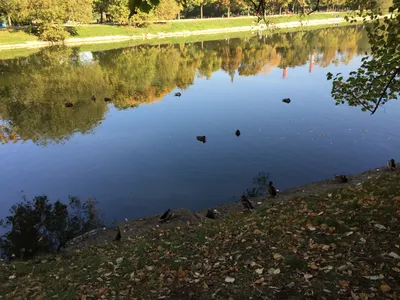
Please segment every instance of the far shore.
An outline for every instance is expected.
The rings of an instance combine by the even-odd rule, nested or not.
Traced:
[[[78,45],[85,44],[108,43],[112,43],[131,40],[139,40],[160,39],[174,37],[184,37],[202,35],[208,35],[221,33],[244,32],[260,31],[269,30],[291,28],[299,27],[303,26],[307,27],[311,26],[332,25],[346,22],[345,18],[329,18],[331,19],[311,20],[299,21],[280,23],[274,23],[267,25],[263,24],[251,26],[246,26],[198,30],[189,31],[189,30],[177,32],[159,32],[156,34],[146,34],[127,36],[129,35],[101,36],[97,37],[75,38],[71,38],[64,41],[64,45]],[[22,43],[0,45],[0,51],[5,50],[27,48],[35,48],[46,47],[52,45],[51,43],[42,41],[33,41]]]
[[[102,244],[111,242],[115,239],[117,225],[121,229],[123,239],[130,239],[134,237],[143,235],[147,232],[159,228],[163,228],[167,229],[177,227],[184,226],[188,223],[196,224],[204,221],[217,222],[227,217],[233,213],[242,212],[242,208],[238,198],[233,202],[194,212],[186,208],[176,209],[171,209],[174,215],[171,219],[165,223],[160,223],[159,218],[163,211],[158,215],[141,218],[127,221],[117,224],[115,227],[95,229],[75,238],[67,243],[67,248],[78,249],[91,245]],[[266,205],[273,203],[285,204],[291,200],[302,197],[312,196],[329,195],[329,192],[351,186],[357,187],[368,181],[377,179],[385,173],[389,171],[386,166],[365,171],[361,173],[347,176],[350,182],[341,184],[335,182],[332,178],[311,183],[280,191],[276,198],[271,198],[268,196],[264,196],[250,199],[254,207],[255,212],[259,210]],[[215,219],[206,218],[207,209],[217,210],[218,214]]]

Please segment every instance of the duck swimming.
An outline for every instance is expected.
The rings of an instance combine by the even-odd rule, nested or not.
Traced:
[[[237,137],[239,137],[241,133],[240,130],[236,130],[235,134],[236,134]]]
[[[198,136],[196,137],[198,141],[205,143],[206,143],[206,136]]]
[[[179,97],[182,95],[180,92],[178,92],[174,94],[174,96]]]
[[[291,99],[290,98],[286,98],[281,101],[285,103],[290,103],[291,101]]]

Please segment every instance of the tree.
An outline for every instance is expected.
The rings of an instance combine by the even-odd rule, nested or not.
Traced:
[[[140,11],[146,13],[148,13],[157,6],[160,2],[160,0],[128,0],[129,2],[128,6],[130,11],[129,18],[131,17]]]
[[[93,0],[66,0],[65,3],[66,15],[67,19],[72,21],[85,23],[89,23],[92,19]]]
[[[193,3],[196,5],[200,6],[200,18],[203,19],[203,10],[205,5],[210,4],[216,1],[214,0],[193,0]]]
[[[155,10],[155,14],[158,20],[171,20],[175,18],[180,11],[181,9],[178,3],[174,0],[160,0],[160,3],[156,6]]]
[[[1,0],[0,3],[0,15],[4,15],[7,17],[8,21],[8,26],[12,26],[12,19],[16,18],[26,5],[26,2],[23,0]]]
[[[110,15],[113,21],[115,21],[121,24],[127,24],[129,19],[130,10],[129,9],[129,0],[110,0],[110,3],[108,7],[108,12]]]
[[[100,15],[100,23],[103,23],[104,19],[104,13],[107,11],[110,4],[110,0],[93,0],[93,11],[99,13]]]
[[[336,101],[336,104],[342,104],[347,102],[350,106],[361,106],[363,111],[368,111],[374,114],[380,106],[382,106],[389,100],[397,99],[400,92],[400,53],[399,49],[400,41],[400,15],[398,11],[400,4],[398,0],[390,10],[393,14],[380,20],[372,11],[369,15],[373,19],[372,23],[368,23],[366,29],[371,47],[371,51],[370,55],[363,58],[361,67],[356,71],[352,71],[346,80],[340,72],[334,76],[329,72],[327,76],[329,80],[333,78],[332,95]]]

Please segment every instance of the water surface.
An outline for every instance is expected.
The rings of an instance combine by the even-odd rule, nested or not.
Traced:
[[[330,95],[331,83],[326,80],[326,72],[347,73],[357,68],[368,47],[367,38],[361,28],[349,27],[301,32],[185,44],[130,47],[106,51],[84,52],[77,48],[47,48],[27,57],[0,61],[0,115],[1,125],[0,217],[5,217],[10,206],[20,200],[23,195],[29,197],[46,194],[52,199],[67,200],[68,194],[86,199],[95,196],[108,219],[136,218],[159,213],[168,208],[186,207],[195,210],[235,201],[252,183],[252,178],[260,172],[267,172],[280,190],[331,177],[336,173],[355,173],[384,164],[388,158],[399,158],[399,104],[389,103],[374,116],[361,112],[360,108],[336,106]],[[207,143],[197,142],[196,135],[206,135]],[[103,102],[104,97],[113,98],[112,104]],[[63,106],[66,101],[74,104],[73,109]],[[291,104],[282,103],[281,99],[290,97]],[[174,92],[182,92],[182,97],[175,97]],[[238,128],[241,132],[240,138],[234,134]]]

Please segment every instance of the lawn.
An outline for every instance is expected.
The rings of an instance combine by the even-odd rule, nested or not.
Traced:
[[[137,28],[130,26],[106,25],[83,25],[70,28],[74,33],[72,37],[84,38],[89,37],[112,36],[120,35],[125,36],[130,36],[146,34],[156,34],[160,32],[177,32],[224,28],[248,26],[255,25],[256,18],[225,18],[223,19],[213,19],[174,21],[161,24],[153,24],[145,28]],[[22,31],[15,31],[2,30],[0,33],[0,45],[23,43],[25,42],[38,40],[37,38]],[[275,16],[270,18],[271,22],[276,23],[289,22],[303,20],[311,20],[332,18],[335,14],[327,13],[318,13],[314,14],[301,16],[296,15],[286,16]],[[334,13],[343,16],[347,13]]]
[[[400,195],[400,172],[383,172],[366,182],[320,194],[294,198],[287,202],[261,205],[253,212],[235,213],[222,220],[205,220],[179,226],[171,224],[159,224],[156,220],[147,234],[128,237],[124,234],[120,242],[110,241],[105,245],[67,251],[59,255],[40,257],[32,261],[0,262],[0,295],[7,299],[193,299],[201,300],[222,299],[395,299],[400,292]]]
[[[23,43],[31,41],[36,41],[37,37],[24,32],[25,31],[17,30],[0,30],[0,45],[13,44]]]

